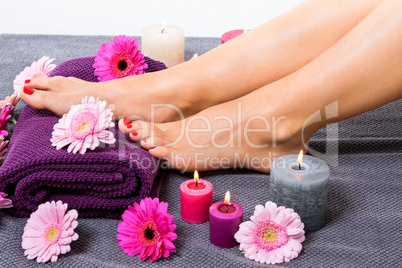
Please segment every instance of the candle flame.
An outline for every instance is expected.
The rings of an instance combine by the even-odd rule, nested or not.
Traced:
[[[197,185],[199,180],[199,175],[197,170],[195,170],[194,173],[194,180]]]
[[[230,204],[230,191],[228,190],[225,195],[224,202],[227,206],[228,205]]]
[[[161,24],[161,32],[163,33],[166,29],[167,22],[166,18],[164,18]]]
[[[300,166],[302,164],[303,156],[304,152],[303,154],[303,149],[302,149],[299,154],[297,160],[298,165]]]

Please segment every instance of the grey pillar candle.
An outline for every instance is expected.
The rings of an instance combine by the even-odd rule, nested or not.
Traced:
[[[300,216],[303,223],[304,223],[306,232],[312,232],[318,230],[323,227],[325,219],[325,214],[327,202],[327,195],[329,175],[330,174],[328,165],[322,160],[309,156],[305,156],[299,168],[297,160],[298,155],[288,155],[280,157],[274,160],[271,169],[270,182],[269,199],[274,202],[279,206],[283,206],[294,209]]]

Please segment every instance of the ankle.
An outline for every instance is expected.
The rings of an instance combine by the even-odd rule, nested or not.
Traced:
[[[198,79],[189,78],[189,74],[177,75],[177,70],[171,71],[168,69],[157,78],[161,81],[165,81],[155,87],[158,93],[164,101],[166,103],[172,104],[178,108],[184,117],[188,117],[189,116],[197,113],[211,106],[209,101],[210,95],[206,94],[202,89],[201,84],[196,81]]]

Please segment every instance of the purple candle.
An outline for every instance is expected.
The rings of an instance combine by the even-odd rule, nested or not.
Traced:
[[[243,208],[238,204],[230,201],[230,193],[231,192],[227,191],[225,197],[225,201],[212,204],[209,209],[210,236],[210,240],[213,245],[223,248],[231,248],[237,246],[238,244],[234,237],[235,233],[238,231],[239,225],[243,220]]]

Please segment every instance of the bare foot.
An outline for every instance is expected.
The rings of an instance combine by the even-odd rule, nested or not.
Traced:
[[[87,82],[73,77],[63,77],[41,78],[34,79],[26,86],[34,90],[32,94],[27,94],[22,89],[20,93],[22,98],[25,102],[33,107],[40,109],[47,109],[60,116],[69,111],[71,105],[81,103],[81,99],[86,96],[93,96],[107,101],[109,106],[113,111],[117,119],[123,117],[133,120],[143,120],[159,122],[167,122],[180,119],[193,114],[206,107],[201,105],[195,105],[196,101],[200,99],[196,90],[186,86],[185,81],[175,81],[171,76],[169,80],[163,72],[158,72],[129,77],[100,83]],[[185,89],[186,94],[183,94],[178,91]],[[207,106],[207,101],[203,103]]]
[[[301,132],[303,121],[296,116],[292,108],[283,109],[282,101],[263,101],[270,100],[259,95],[265,92],[254,92],[239,99],[211,107],[197,114],[180,121],[158,124],[135,121],[127,128],[122,119],[119,123],[120,130],[130,134],[131,140],[138,142],[154,156],[165,160],[168,166],[182,171],[207,170],[229,168],[246,168],[268,173],[273,159],[286,154],[297,153],[304,147]]]

